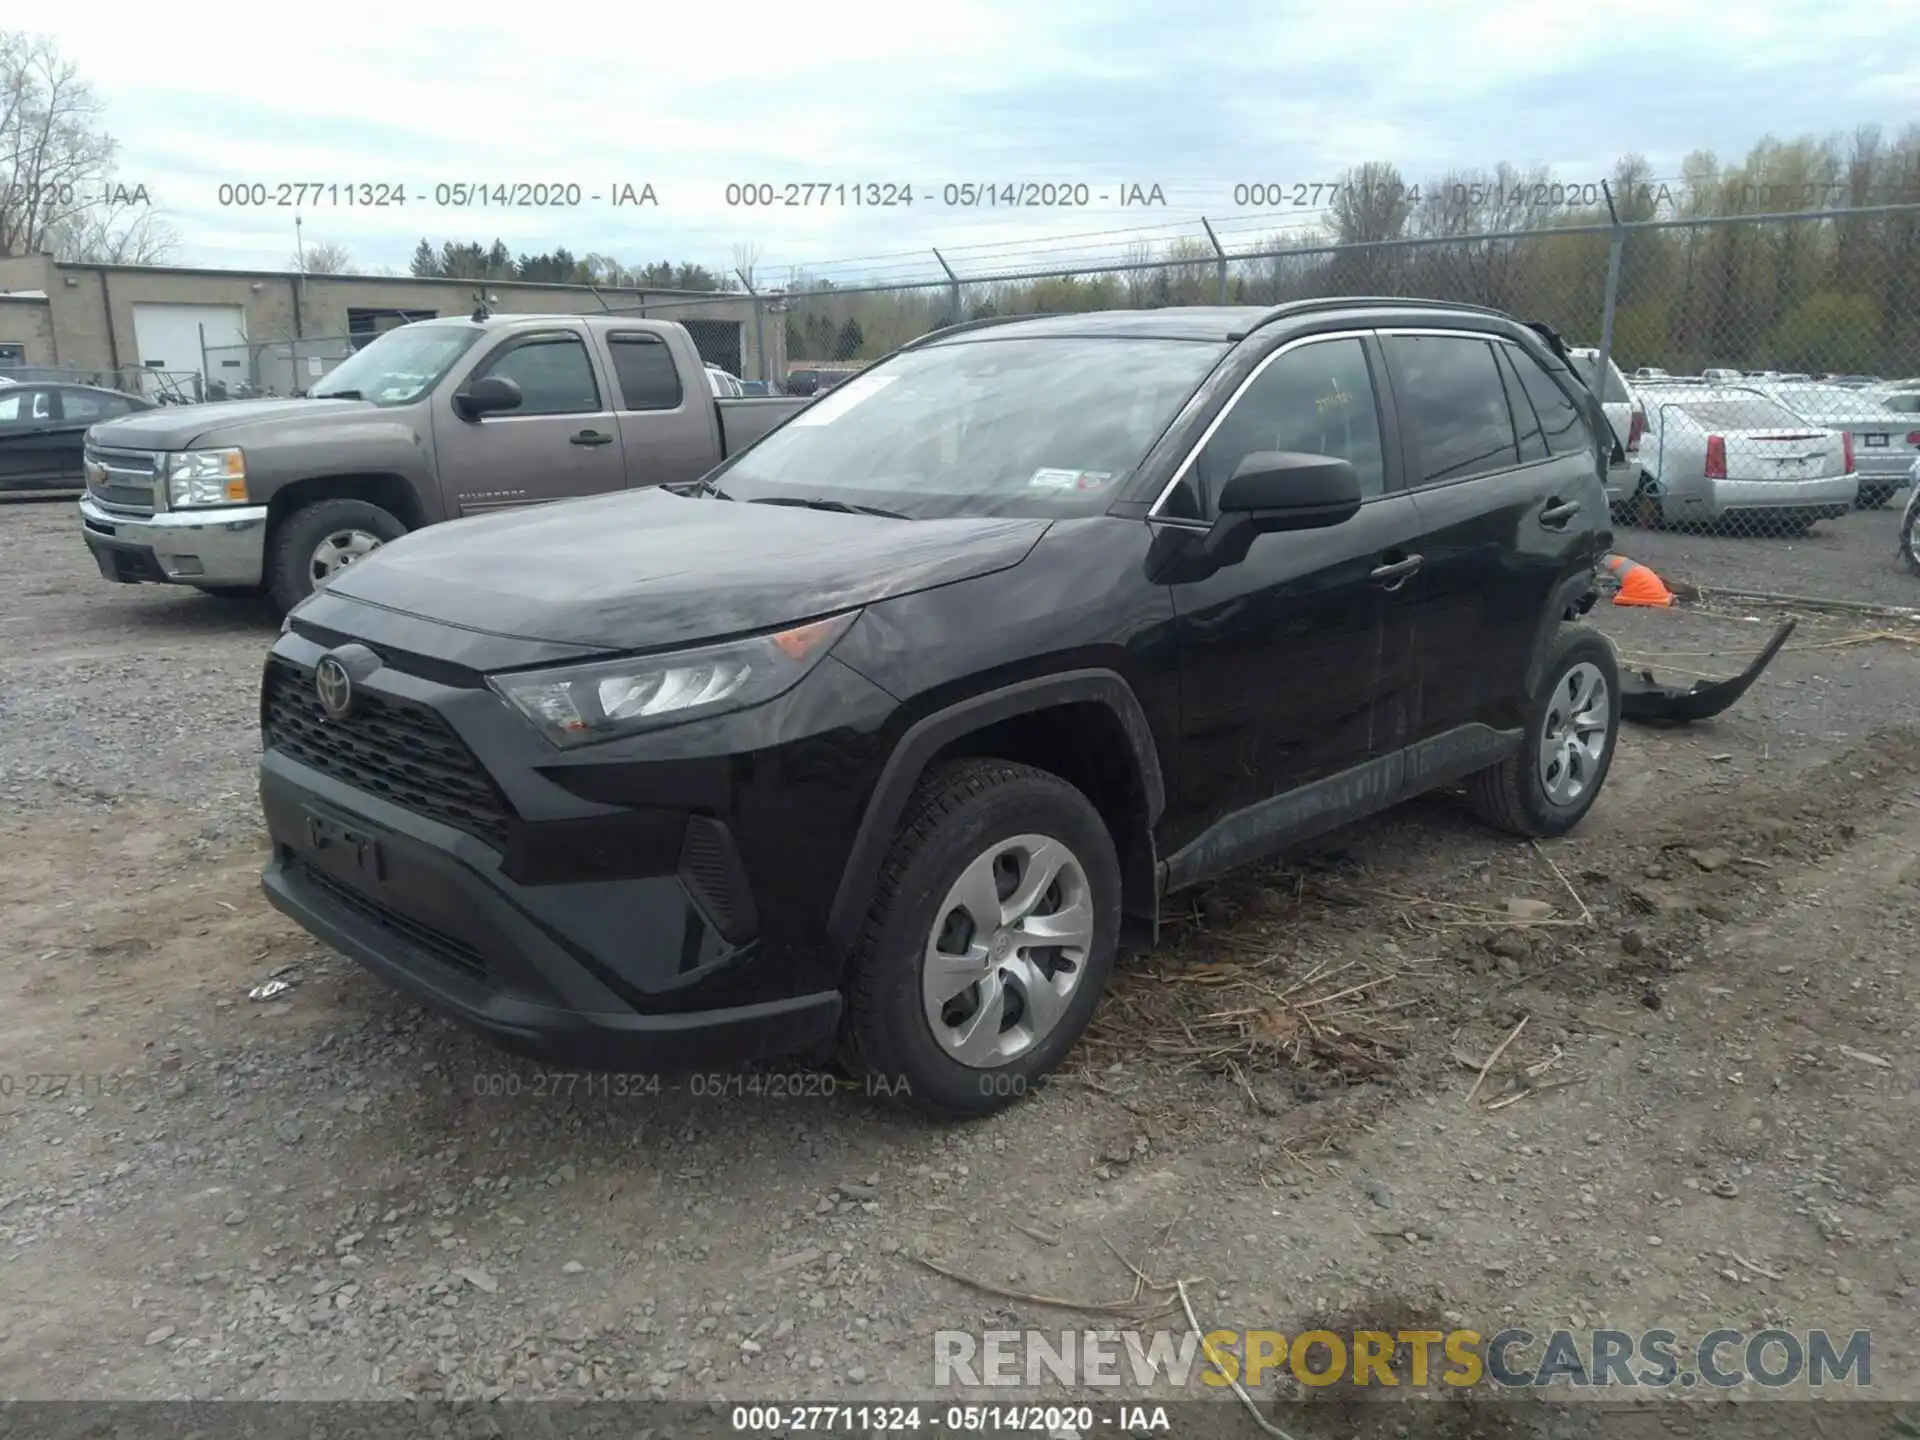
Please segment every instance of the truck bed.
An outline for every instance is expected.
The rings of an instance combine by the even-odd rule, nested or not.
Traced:
[[[729,456],[747,447],[811,402],[811,397],[762,397],[758,398],[722,398],[715,401],[719,417],[722,457]]]

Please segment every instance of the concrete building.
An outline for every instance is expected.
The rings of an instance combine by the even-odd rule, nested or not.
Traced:
[[[125,388],[186,390],[217,395],[249,385],[287,395],[301,389],[359,346],[393,325],[416,319],[469,314],[478,291],[496,313],[587,313],[609,309],[684,322],[707,360],[747,379],[784,375],[784,317],[742,295],[713,296],[681,291],[593,289],[584,286],[369,276],[318,276],[284,272],[66,263],[43,255],[0,258],[0,368],[38,367],[98,373]]]

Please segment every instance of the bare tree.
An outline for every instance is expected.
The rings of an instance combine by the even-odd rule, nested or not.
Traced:
[[[311,275],[338,275],[350,273],[354,268],[352,257],[345,247],[334,242],[320,242],[306,247],[292,257],[293,268]]]
[[[39,254],[53,247],[64,227],[80,222],[100,198],[114,160],[115,144],[100,127],[100,106],[72,63],[62,58],[51,39],[0,30],[0,255]]]
[[[763,252],[758,245],[749,243],[737,243],[732,248],[732,257],[737,274],[749,289],[756,289],[756,268]]]
[[[115,265],[165,265],[176,259],[181,243],[176,229],[158,212],[147,206],[136,207],[103,203],[61,220],[50,237],[56,257],[64,262]]]

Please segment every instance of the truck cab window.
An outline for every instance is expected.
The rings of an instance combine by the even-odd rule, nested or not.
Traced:
[[[475,376],[495,376],[516,381],[524,396],[522,405],[512,413],[518,415],[592,413],[601,409],[598,387],[585,346],[578,337],[569,335],[539,338],[514,344],[483,363]]]

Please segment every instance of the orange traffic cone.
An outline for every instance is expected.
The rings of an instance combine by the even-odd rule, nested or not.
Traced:
[[[1619,582],[1619,588],[1612,602],[1618,606],[1666,607],[1674,605],[1674,596],[1656,574],[1646,567],[1619,555],[1607,555],[1604,562]]]

